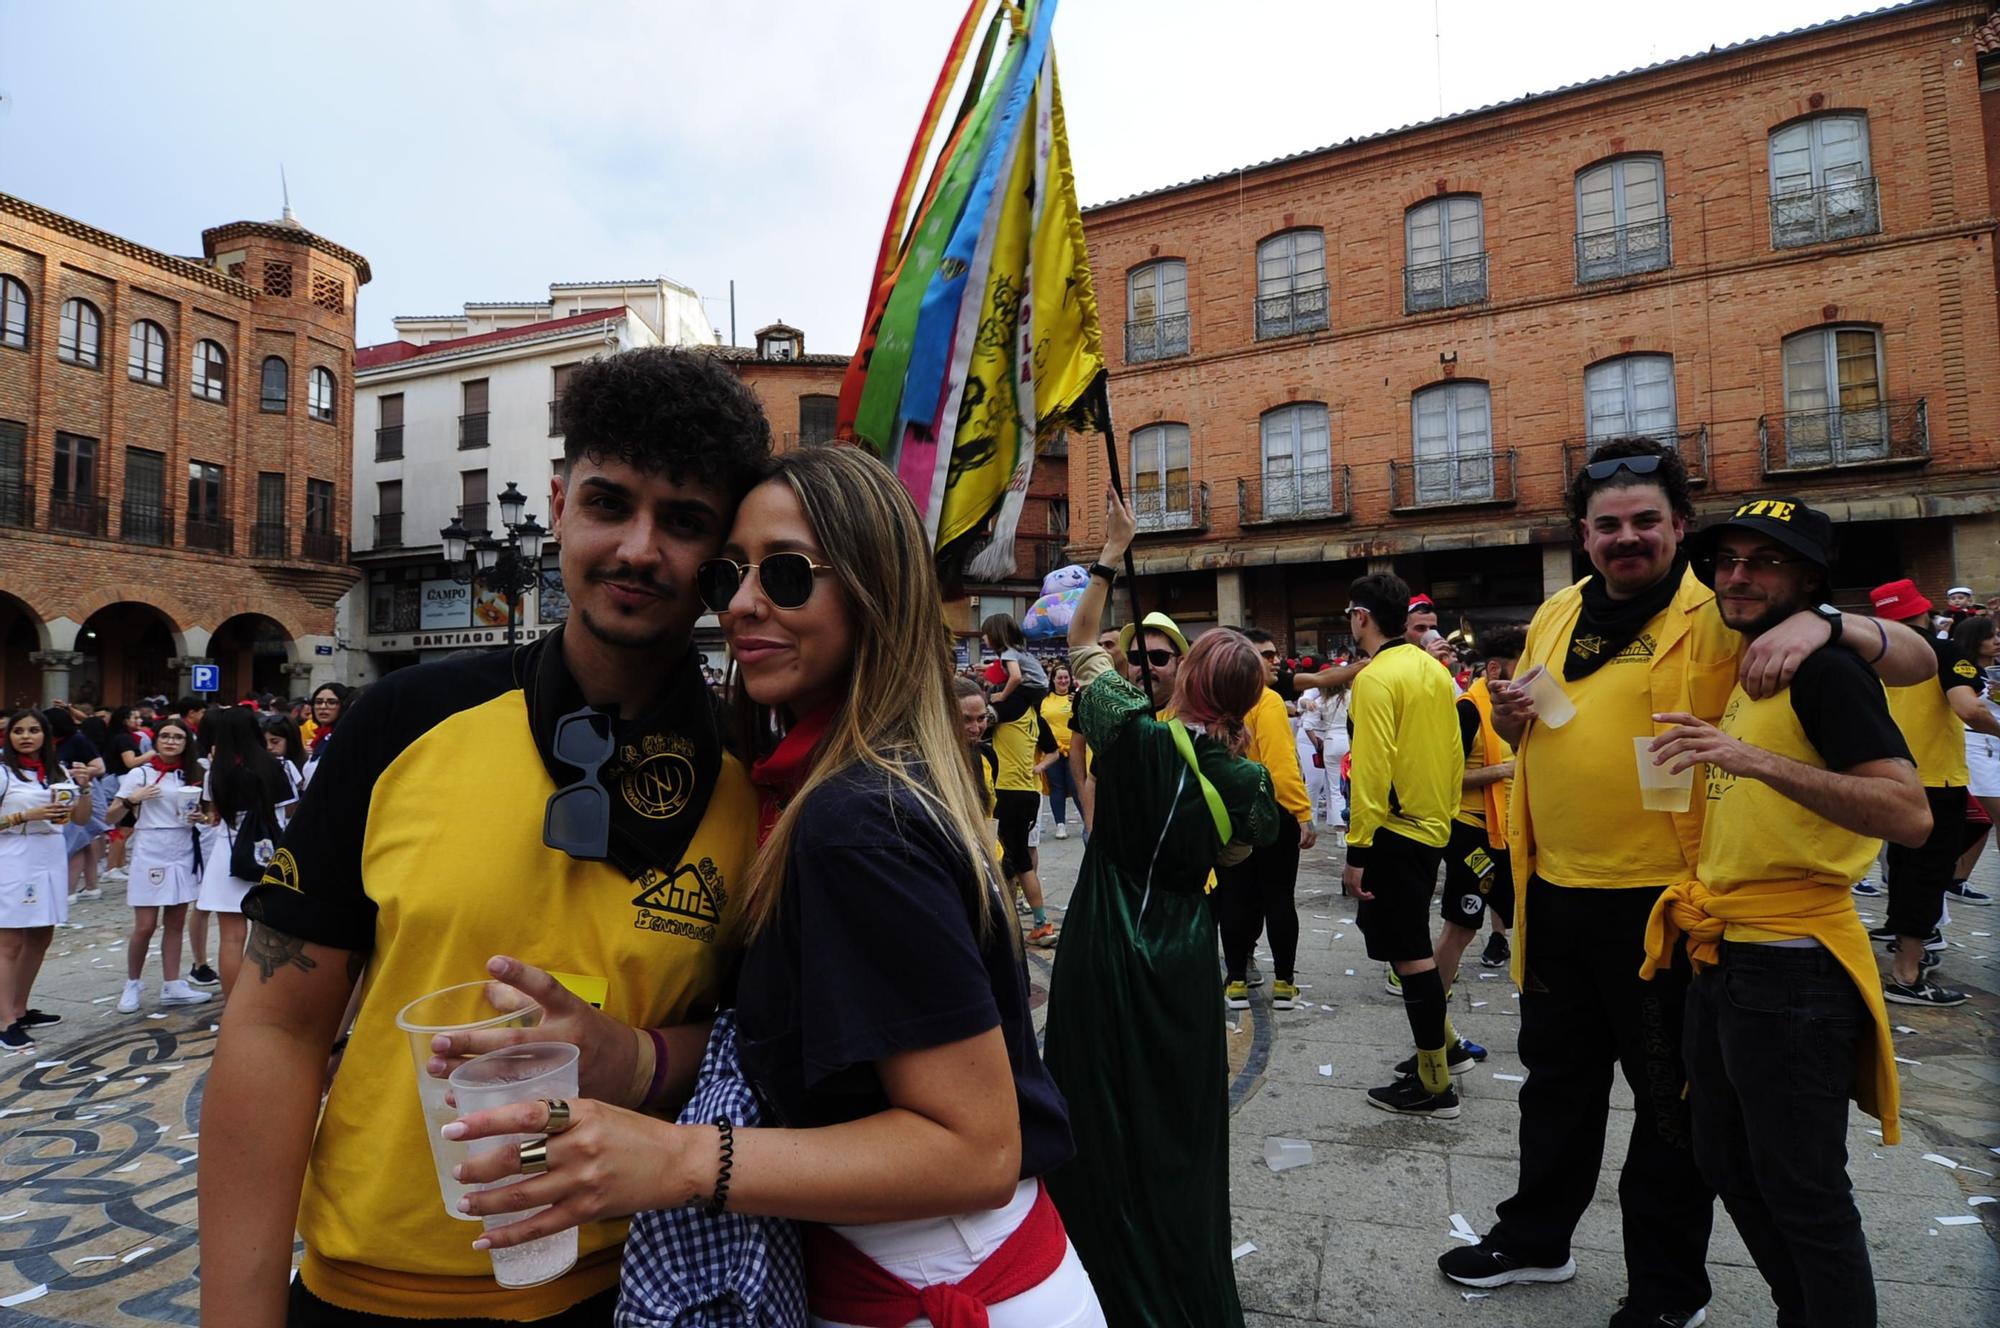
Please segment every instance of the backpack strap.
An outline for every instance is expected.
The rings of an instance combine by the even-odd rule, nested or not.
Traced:
[[[1233,824],[1219,792],[1200,770],[1189,731],[1179,718],[1166,721],[1175,746],[1197,780],[1218,835],[1224,844],[1230,843],[1233,835]]]

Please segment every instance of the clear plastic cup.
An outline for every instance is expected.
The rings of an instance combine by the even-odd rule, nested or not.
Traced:
[[[568,1043],[526,1043],[479,1056],[456,1069],[448,1080],[461,1114],[487,1110],[539,1099],[574,1098],[578,1093],[578,1049]],[[578,1258],[578,1231],[572,1226],[562,1232],[505,1249],[489,1249],[497,1283],[509,1287],[534,1286],[563,1275]],[[472,1156],[517,1148],[537,1135],[504,1135],[471,1141],[469,1146]],[[528,1218],[543,1210],[539,1208],[481,1218],[488,1231]],[[510,1184],[523,1178],[517,1174],[481,1187],[489,1189]]]
[[[395,1021],[407,1036],[439,1188],[445,1210],[458,1220],[476,1220],[458,1210],[457,1203],[469,1190],[453,1178],[452,1169],[470,1156],[465,1144],[444,1139],[439,1130],[462,1114],[447,1101],[448,1081],[426,1073],[434,1036],[500,1028],[526,1028],[540,1025],[543,1007],[515,989],[489,979],[452,986],[410,1002],[400,1010]]]
[[[1690,806],[1694,772],[1698,762],[1677,774],[1671,772],[1668,766],[1655,764],[1650,745],[1655,739],[1651,735],[1633,738],[1642,805],[1646,810],[1679,813],[1687,812]]]
[[[1560,728],[1574,718],[1576,710],[1559,681],[1541,664],[1513,679],[1514,688],[1527,694],[1534,704],[1538,721],[1551,729]]]

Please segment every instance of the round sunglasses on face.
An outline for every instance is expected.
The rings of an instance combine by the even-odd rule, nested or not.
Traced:
[[[1176,653],[1167,649],[1156,648],[1143,651],[1136,649],[1127,651],[1128,663],[1137,668],[1144,660],[1149,661],[1154,668],[1164,668],[1173,662],[1177,657]]]
[[[813,562],[808,555],[796,551],[770,554],[760,562],[740,563],[728,558],[717,558],[704,561],[697,567],[696,580],[698,592],[706,607],[717,613],[725,612],[748,574],[754,570],[763,594],[775,608],[790,610],[802,607],[811,596],[817,573],[832,570],[832,566]]]

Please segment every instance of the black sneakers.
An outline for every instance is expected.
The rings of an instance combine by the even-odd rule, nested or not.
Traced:
[[[1609,1328],[1699,1328],[1706,1320],[1706,1305],[1686,1312],[1666,1311],[1647,1312],[1634,1309],[1625,1298],[1621,1298],[1620,1307],[1609,1320]]]
[[[1483,968],[1499,968],[1507,965],[1511,958],[1510,944],[1507,935],[1495,931],[1489,935],[1479,961]]]
[[[55,1025],[63,1022],[63,1016],[31,1008],[24,1013],[18,1022],[25,1029]]]
[[[1990,906],[1993,902],[1993,896],[1987,892],[1974,888],[1965,880],[1954,880],[1946,889],[1947,897],[1960,902],[1982,906]]]
[[[1519,1282],[1560,1283],[1574,1278],[1577,1268],[1573,1258],[1567,1259],[1559,1266],[1537,1266],[1517,1259],[1483,1240],[1480,1244],[1448,1250],[1438,1258],[1438,1268],[1451,1280],[1470,1287],[1490,1289]]]
[[[35,1047],[35,1041],[18,1021],[0,1030],[0,1048],[9,1051],[20,1051]]]
[[[1444,1119],[1456,1119],[1460,1113],[1459,1101],[1454,1091],[1448,1086],[1443,1093],[1434,1095],[1426,1090],[1419,1079],[1413,1076],[1399,1079],[1393,1084],[1368,1090],[1366,1097],[1369,1105],[1393,1113]]]
[[[1886,1002],[1939,1007],[1953,1007],[1968,1001],[1967,993],[1942,987],[1934,981],[1920,976],[1916,983],[1906,984],[1891,980],[1885,981],[1883,992]]]
[[[195,966],[188,972],[188,980],[199,986],[218,986],[220,982],[219,974],[209,965],[204,963]]]
[[[1461,1039],[1447,1054],[1447,1067],[1450,1074],[1459,1076],[1487,1057],[1487,1050],[1481,1045]],[[1417,1072],[1415,1055],[1399,1063],[1393,1072],[1402,1078],[1414,1078]]]

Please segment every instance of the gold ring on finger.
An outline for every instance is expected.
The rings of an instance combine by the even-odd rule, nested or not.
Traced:
[[[522,1175],[537,1175],[545,1173],[549,1170],[547,1146],[548,1141],[545,1136],[520,1145],[518,1151],[518,1170]]]
[[[544,1103],[547,1110],[547,1120],[543,1130],[546,1136],[555,1136],[569,1129],[575,1123],[568,1102],[563,1099],[545,1099]]]

